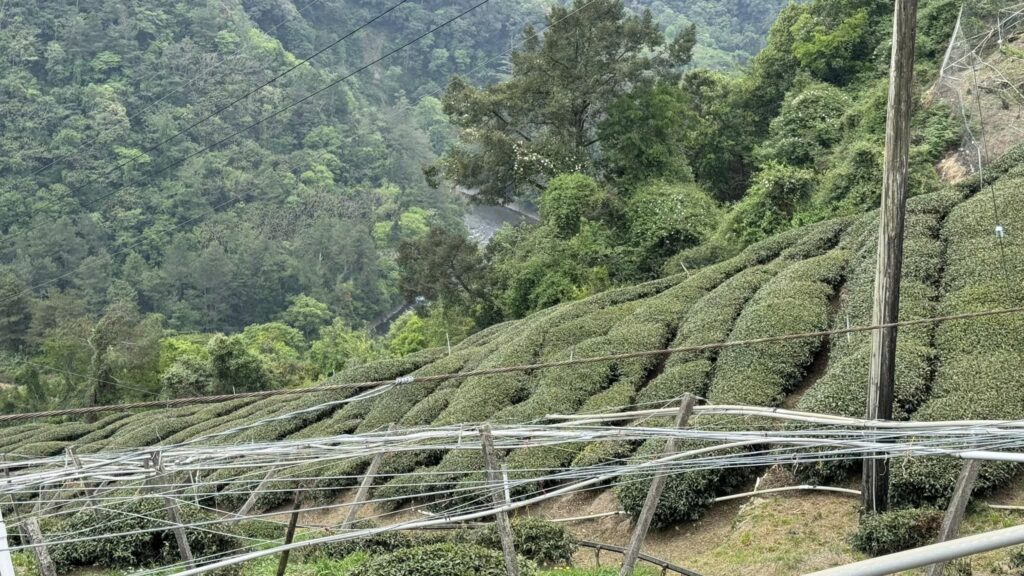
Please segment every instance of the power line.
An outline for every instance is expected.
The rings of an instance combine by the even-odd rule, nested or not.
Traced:
[[[550,362],[480,369],[463,372],[415,377],[406,375],[395,379],[336,384],[297,389],[283,389],[174,399],[66,409],[42,412],[0,415],[0,423],[40,418],[79,415],[149,408],[169,408],[196,404],[215,403],[234,399],[251,398],[255,399],[338,390],[366,388],[479,377],[620,360],[704,351],[806,339],[830,337],[891,328],[921,325],[952,321],[961,321],[1000,315],[1017,314],[1024,312],[1024,306],[900,321],[890,323],[859,326],[812,332],[796,333],[745,340],[729,341],[701,345],[639,351]]]
[[[223,112],[309,62],[313,59],[376,22],[411,0],[401,0],[383,12],[333,41],[308,57],[240,96],[161,141],[155,145],[95,176],[88,179],[86,183],[70,191],[69,195],[74,196],[90,184],[102,177],[108,176],[164,145]],[[273,113],[213,144],[198,151],[202,153],[239,134],[250,129],[306,100],[321,91],[318,91]],[[82,205],[84,209],[118,194],[125,186],[120,186]],[[8,239],[13,239],[37,229],[39,225],[27,228],[9,236]],[[173,163],[149,175],[150,179],[179,163]],[[54,206],[57,201],[51,201],[43,204],[37,211]],[[189,155],[183,160],[187,160],[195,155]],[[326,86],[329,88],[338,82]]]

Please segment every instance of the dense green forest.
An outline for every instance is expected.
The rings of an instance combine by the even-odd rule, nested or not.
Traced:
[[[325,93],[289,106],[468,8],[435,2],[351,2],[182,4],[165,0],[141,6],[110,0],[61,7],[42,4],[5,6],[0,17],[0,271],[0,380],[22,385],[5,395],[8,410],[307,384],[353,364],[454,343],[480,328],[619,286],[716,263],[777,232],[875,206],[879,187],[890,5],[880,0],[816,1],[786,5],[770,1],[634,2],[583,0],[551,8],[530,0],[489,3]],[[477,201],[535,203],[541,224],[504,229],[483,249],[466,238],[462,201],[452,187],[478,190]],[[921,194],[939,188],[933,164],[960,136],[946,109],[931,105],[915,115],[914,191]],[[923,86],[956,18],[950,0],[930,0],[921,6],[919,84]],[[366,331],[408,301],[417,303],[380,337]],[[379,20],[299,67],[300,60],[390,8]],[[288,71],[249,97],[249,90]]]

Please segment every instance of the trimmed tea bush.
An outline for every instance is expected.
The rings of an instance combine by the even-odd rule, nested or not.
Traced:
[[[67,573],[75,568],[98,566],[98,567],[132,569],[144,566],[170,564],[180,560],[173,532],[169,529],[139,533],[113,538],[108,538],[62,544],[50,544],[49,551],[59,573]],[[165,516],[163,500],[157,498],[144,498],[117,505],[115,510],[94,509],[82,511],[56,521],[51,520],[43,523],[43,533],[125,533],[145,529],[167,527],[167,522],[161,521]],[[193,553],[198,558],[235,549],[242,545],[241,541],[233,537],[206,531],[186,529],[186,535]],[[185,524],[213,520],[214,516],[184,502],[181,507]],[[146,516],[154,520],[139,517]]]
[[[775,335],[825,330],[829,324],[830,298],[841,277],[850,256],[848,252],[835,251],[828,254],[794,264],[778,275],[757,293],[739,317],[729,339],[734,341],[752,339]],[[799,381],[821,343],[820,337],[723,349],[719,356],[716,375],[709,390],[709,401],[718,404],[743,404],[761,406],[776,406]]]
[[[748,478],[751,472],[745,468],[730,469],[714,468],[672,475],[667,478],[663,494],[655,510],[652,525],[656,528],[668,527],[682,522],[696,520],[712,504],[715,497],[728,492],[738,486]],[[638,516],[643,506],[651,481],[651,474],[625,479],[628,481],[617,488],[617,496],[625,511],[629,512],[634,518]],[[661,440],[647,440],[637,452],[637,458],[644,460],[654,459],[664,451],[665,442]],[[706,447],[706,443],[686,441],[677,443],[677,450],[681,452]],[[717,451],[716,455],[737,454],[739,449]]]
[[[914,419],[927,420],[984,419],[1024,419],[1024,319],[1016,314],[942,323],[934,332],[939,359],[931,399],[914,414]],[[992,230],[991,208],[993,200],[1002,206],[1002,224],[1010,230],[1024,228],[1024,207],[1015,199],[1024,180],[1024,172],[1017,168],[1009,171],[981,196],[970,199],[955,207],[946,219],[941,236],[947,240],[947,265],[943,279],[944,297],[939,311],[943,315],[969,312],[1020,305],[1017,293],[1024,276],[1024,269],[1020,265],[1021,245],[1007,240],[1003,246]],[[892,468],[891,499],[902,505],[929,503],[944,505],[953,491],[960,464],[953,460],[929,458],[906,458]],[[988,463],[982,466],[974,494],[980,496],[1008,482],[1019,467],[1009,463]],[[1004,248],[1007,254],[1006,278],[998,256]]]
[[[879,514],[871,513],[862,517],[857,531],[852,540],[854,547],[872,556],[878,556],[897,552],[930,544],[934,542],[942,523],[943,511],[931,508],[908,508]]]
[[[352,576],[407,576],[413,566],[416,576],[502,576],[506,574],[502,553],[474,545],[445,543],[404,549],[375,557],[355,570]],[[536,573],[531,563],[521,559],[520,564],[520,573],[524,576],[531,576]]]
[[[576,548],[575,541],[562,525],[532,517],[518,517],[511,520],[515,549],[518,554],[541,565],[550,565],[562,563],[570,563]],[[496,528],[492,525],[479,531],[469,533],[468,535],[472,543],[495,550],[501,550],[501,542]]]

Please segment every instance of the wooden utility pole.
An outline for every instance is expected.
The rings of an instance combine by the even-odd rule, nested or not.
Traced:
[[[666,471],[667,466],[659,466],[655,471],[645,501],[638,518],[629,545],[625,551],[620,576],[631,576],[633,572],[655,512],[667,480]],[[683,396],[675,422],[675,428],[682,428],[687,425],[695,404],[695,397],[688,393]],[[666,441],[664,454],[669,455],[676,452],[676,440],[673,436]]]
[[[917,0],[895,0],[895,7],[886,129],[883,182],[872,325],[891,324],[898,320],[906,200],[911,126],[913,66],[916,31]],[[889,420],[892,416],[897,327],[889,327],[872,331],[872,340],[867,413],[869,419]],[[863,507],[866,512],[886,511],[888,503],[888,462],[881,458],[866,458],[863,465]]]
[[[946,511],[939,535],[937,539],[937,543],[948,541],[956,538],[975,484],[980,468],[980,462],[976,460],[968,460],[964,464],[959,475],[956,488]],[[945,561],[930,565],[926,573],[927,576],[940,576],[944,575]]]
[[[508,504],[503,491],[499,492],[498,488],[501,484],[501,470],[498,460],[498,456],[493,444],[492,432],[489,425],[485,424],[481,427],[480,434],[481,445],[487,468],[487,476],[489,487],[494,490],[492,500],[495,506],[499,508]],[[506,511],[502,510],[495,515],[497,528],[502,547],[507,576],[520,576],[514,545],[514,540],[510,522]]]

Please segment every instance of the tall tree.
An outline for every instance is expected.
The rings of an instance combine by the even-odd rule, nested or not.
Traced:
[[[475,88],[462,78],[453,78],[444,99],[444,110],[462,131],[460,142],[446,157],[443,163],[446,175],[460,185],[481,190],[481,199],[497,202],[537,193],[554,174],[591,167],[599,140],[597,126],[613,102],[630,91],[663,78],[672,83],[690,59],[696,35],[692,27],[678,34],[674,41],[667,42],[647,10],[640,16],[628,13],[621,0],[574,0],[572,6],[554,7],[547,16],[548,27],[541,36],[531,26],[525,29],[522,47],[512,53],[512,78],[484,89]]]
[[[30,306],[31,302],[25,282],[19,279],[12,270],[0,270],[0,348],[16,348],[24,343],[31,320]]]

